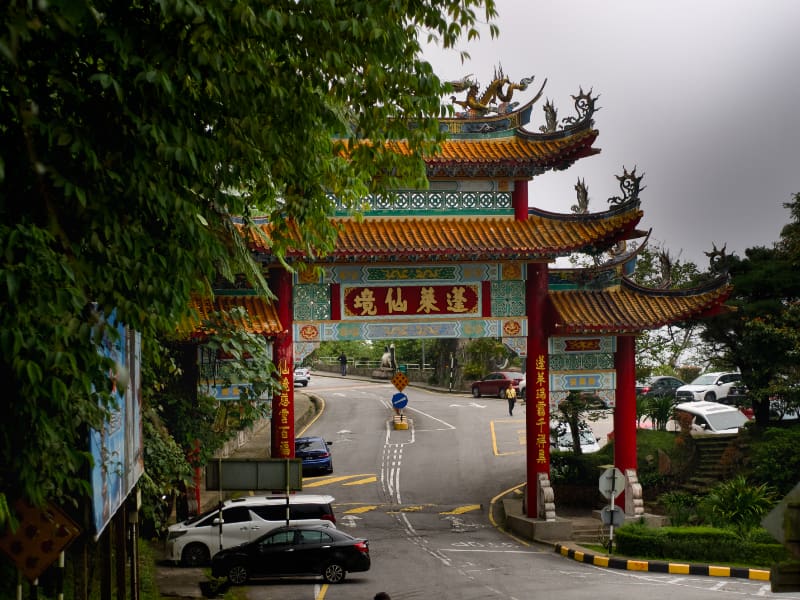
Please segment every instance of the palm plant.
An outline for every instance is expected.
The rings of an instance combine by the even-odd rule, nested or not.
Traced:
[[[700,511],[714,526],[734,528],[743,538],[760,526],[761,519],[771,510],[775,503],[775,493],[769,485],[765,484],[756,485],[750,484],[742,474],[715,486],[701,504]]]

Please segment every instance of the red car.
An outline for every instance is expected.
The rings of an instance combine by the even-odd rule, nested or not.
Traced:
[[[513,386],[516,391],[519,392],[519,384],[525,375],[519,372],[500,371],[490,373],[482,380],[474,382],[471,386],[471,390],[473,397],[490,396],[504,397],[505,391],[509,386]]]

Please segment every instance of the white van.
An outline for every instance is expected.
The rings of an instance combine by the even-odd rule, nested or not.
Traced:
[[[166,543],[166,559],[187,566],[197,566],[205,564],[222,548],[229,548],[255,539],[276,528],[287,524],[287,496],[256,497],[252,496],[228,500],[223,503],[222,514],[222,525],[220,529],[219,509],[215,508],[195,517],[169,527]],[[294,494],[288,496],[289,525],[320,525],[335,528],[336,520],[331,506],[334,498],[328,495],[314,495]]]
[[[674,409],[692,415],[692,430],[702,432],[716,434],[738,433],[739,429],[748,422],[748,418],[739,410],[735,407],[715,402],[699,401],[692,401],[677,404]]]

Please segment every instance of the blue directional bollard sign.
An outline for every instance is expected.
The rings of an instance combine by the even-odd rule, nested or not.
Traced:
[[[392,404],[395,409],[403,409],[407,405],[408,401],[408,397],[403,393],[399,392],[392,395]]]

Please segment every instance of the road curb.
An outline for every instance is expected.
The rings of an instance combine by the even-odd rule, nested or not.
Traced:
[[[683,563],[674,563],[661,561],[637,560],[611,557],[604,555],[597,555],[578,549],[570,548],[561,544],[554,544],[554,550],[563,556],[581,562],[600,567],[634,571],[676,574],[697,575],[717,577],[726,577],[765,581],[770,581],[770,570],[764,569],[745,568]]]

